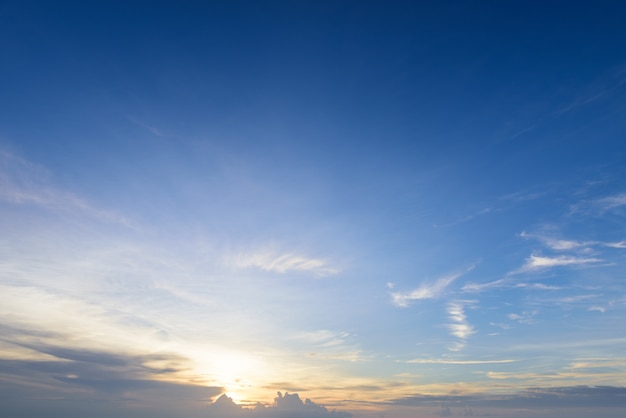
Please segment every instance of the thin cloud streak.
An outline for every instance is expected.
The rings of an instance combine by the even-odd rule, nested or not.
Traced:
[[[293,253],[286,253],[280,254],[273,251],[263,251],[254,253],[244,254],[237,256],[233,264],[238,268],[242,269],[249,268],[257,268],[264,271],[270,272],[274,272],[282,274],[290,272],[309,272],[318,276],[326,276],[335,275],[341,271],[337,268],[333,267],[325,260],[317,258],[313,258]]]
[[[0,199],[12,204],[21,205],[34,205],[53,212],[71,212],[78,213],[103,222],[119,224],[132,229],[137,228],[132,222],[122,215],[113,211],[105,210],[95,207],[84,199],[72,193],[54,187],[47,178],[46,170],[26,160],[0,149]]]
[[[467,273],[475,268],[474,264],[464,271],[442,277],[431,283],[425,283],[413,290],[408,292],[395,292],[391,293],[393,303],[399,307],[408,307],[411,301],[440,298],[439,297],[443,294],[447,287],[460,277]]]
[[[539,234],[533,234],[523,231],[520,236],[527,239],[536,239],[540,241],[548,248],[555,251],[570,251],[582,249],[587,249],[590,247],[607,247],[620,249],[621,248],[626,248],[626,241],[613,242],[591,241],[583,241],[571,240],[557,239],[547,235]]]
[[[417,364],[433,364],[456,365],[471,365],[488,364],[492,364],[513,363],[519,360],[508,359],[498,360],[463,360],[441,359],[413,359],[406,361],[406,363]]]
[[[554,267],[565,266],[571,266],[589,264],[598,263],[606,260],[595,258],[588,258],[572,256],[567,256],[547,257],[533,254],[527,258],[525,264],[519,269],[512,273],[522,273],[546,269]]]

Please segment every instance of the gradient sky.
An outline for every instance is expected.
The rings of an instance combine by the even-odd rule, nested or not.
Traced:
[[[0,1],[0,416],[13,417],[307,417],[427,417],[464,415],[514,417],[623,417],[626,400],[626,2],[526,1],[47,1]]]

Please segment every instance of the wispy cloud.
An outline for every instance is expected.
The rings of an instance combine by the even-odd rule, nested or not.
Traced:
[[[558,239],[548,235],[539,233],[528,233],[524,231],[520,235],[520,236],[527,239],[535,239],[540,241],[548,248],[555,251],[572,251],[584,249],[589,249],[589,247],[599,247],[622,248],[626,248],[626,241],[613,242],[593,241],[584,241],[572,240]]]
[[[615,242],[604,243],[605,246],[612,248],[622,249],[626,249],[626,241],[622,240],[623,241]]]
[[[528,239],[536,239],[540,241],[549,248],[553,250],[559,250],[563,251],[568,250],[572,250],[591,245],[594,243],[590,242],[584,242],[572,240],[567,240],[557,239],[541,234],[535,234],[524,231],[520,233],[521,237]]]
[[[438,394],[434,395],[424,394],[413,395],[391,400],[392,404],[407,406],[429,406],[433,408],[440,408],[444,414],[455,415],[461,415],[465,413],[457,412],[446,406],[442,408],[442,403],[459,406],[466,405],[485,407],[493,406],[500,408],[507,407],[522,410],[527,414],[534,409],[544,410],[548,408],[595,408],[594,413],[602,415],[600,408],[623,408],[626,404],[626,389],[617,382],[616,386],[603,385],[583,386],[579,385],[555,387],[554,381],[560,379],[568,383],[572,380],[573,375],[554,375],[526,373],[522,374],[498,372],[488,372],[487,377],[494,379],[529,379],[540,378],[543,386],[500,394],[490,394],[477,392],[471,393],[452,393],[444,395]],[[552,416],[570,416],[566,414],[552,413]],[[492,414],[483,414],[487,416]]]
[[[560,298],[556,302],[563,303],[574,303],[588,300],[593,299],[598,297],[600,295],[594,294],[584,294],[586,295],[581,295],[571,296]]]
[[[535,323],[535,318],[539,311],[535,310],[533,311],[524,311],[520,313],[510,313],[508,316],[509,319],[523,324],[530,324]]]
[[[474,269],[475,265],[472,265],[464,271],[442,277],[433,282],[423,284],[414,290],[407,292],[395,292],[391,293],[393,302],[396,306],[403,307],[407,307],[410,302],[419,300],[439,298],[444,292],[447,287],[457,279],[463,275]]]
[[[319,330],[315,331],[300,332],[290,339],[303,345],[303,349],[306,350],[307,356],[327,360],[358,361],[364,358],[361,350],[357,344],[349,341],[351,336],[348,332],[336,332],[328,330]]]
[[[272,250],[263,251],[248,253],[243,253],[236,256],[232,264],[237,268],[257,268],[265,271],[278,273],[297,272],[308,272],[318,276],[325,276],[334,275],[340,272],[338,268],[331,266],[328,261],[318,258],[313,258],[294,253],[278,253]]]
[[[416,359],[409,360],[405,363],[418,364],[433,364],[456,365],[473,365],[488,364],[492,364],[513,363],[519,360],[508,359],[494,360],[466,360],[444,359],[422,359],[418,358]]]
[[[0,150],[0,199],[12,204],[23,205],[34,205],[52,211],[78,213],[104,222],[121,224],[127,227],[134,227],[127,218],[116,212],[99,208],[91,204],[86,200],[70,192],[55,187],[49,179],[49,175],[45,169],[6,151]]]
[[[131,116],[127,116],[127,119],[138,126],[148,131],[154,135],[159,137],[163,136],[163,132],[159,129],[153,126],[147,124],[141,121],[136,118]]]
[[[548,285],[541,283],[520,283],[515,286],[519,288],[524,288],[536,290],[560,290],[563,288],[561,287],[552,285]]]
[[[467,293],[480,293],[491,289],[512,288],[522,288],[534,290],[560,290],[562,287],[540,283],[515,283],[512,278],[506,278],[484,283],[474,283],[470,282],[465,284],[461,290]]]
[[[599,199],[597,202],[604,210],[608,210],[626,205],[626,193],[618,194]]]
[[[522,191],[508,194],[501,197],[501,199],[505,200],[509,200],[517,202],[522,202],[527,201],[534,200],[546,195],[546,192],[532,192]]]
[[[594,81],[585,91],[580,93],[568,103],[556,110],[553,114],[556,117],[561,117],[568,113],[580,108],[588,106],[608,98],[616,94],[620,87],[626,83],[625,73],[623,68],[611,71]]]
[[[473,302],[461,301],[456,301],[448,304],[448,317],[451,322],[446,325],[452,335],[458,338],[458,341],[449,348],[452,351],[458,351],[465,347],[466,341],[469,337],[476,332],[472,325],[468,321],[464,309],[466,304]]]
[[[610,211],[626,206],[626,192],[619,193],[604,197],[590,200],[584,200],[570,206],[570,213],[574,214],[591,215],[596,215],[601,216]]]
[[[570,266],[597,263],[604,261],[603,259],[595,258],[590,258],[571,256],[546,257],[533,254],[527,258],[523,266],[512,273],[521,273],[535,271],[562,266]]]
[[[496,288],[507,287],[511,285],[509,279],[500,279],[494,281],[483,283],[477,283],[469,282],[465,284],[461,290],[468,293],[479,293],[491,289]]]
[[[434,224],[433,226],[437,228],[446,228],[458,225],[459,224],[465,223],[470,221],[477,217],[485,215],[493,211],[495,209],[491,207],[486,207],[479,210],[462,218],[456,220],[452,222],[444,224]]]

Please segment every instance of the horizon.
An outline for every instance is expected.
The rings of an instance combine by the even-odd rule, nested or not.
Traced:
[[[9,0],[0,5],[0,415],[15,418],[194,417],[385,418],[483,416],[510,418],[618,418],[626,411],[626,144],[626,2],[372,1],[63,1]]]

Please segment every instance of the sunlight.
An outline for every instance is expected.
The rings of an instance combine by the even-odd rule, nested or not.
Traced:
[[[216,349],[212,350],[196,351],[193,356],[197,365],[195,369],[196,373],[202,375],[208,383],[221,386],[226,390],[226,394],[236,402],[238,402],[250,397],[250,388],[254,388],[259,381],[259,377],[267,375],[267,368],[261,360],[247,353],[232,350]]]

